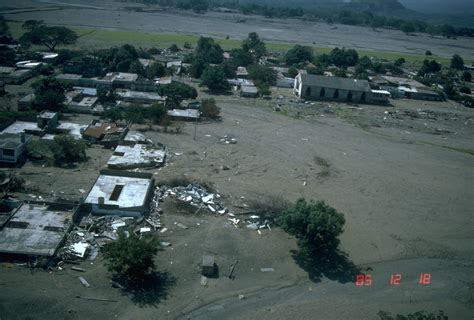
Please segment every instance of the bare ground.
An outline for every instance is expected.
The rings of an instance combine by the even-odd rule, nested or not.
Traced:
[[[169,230],[159,236],[172,244],[157,255],[158,269],[167,275],[162,290],[146,296],[127,295],[109,285],[109,276],[101,260],[81,264],[87,271],[83,275],[93,286],[87,290],[80,284],[74,271],[36,272],[9,264],[0,264],[0,313],[3,319],[85,318],[190,319],[375,319],[379,309],[405,313],[420,310],[443,310],[453,319],[471,319],[473,312],[473,241],[472,237],[473,173],[472,110],[452,103],[426,102],[401,100],[393,101],[393,107],[331,105],[320,103],[300,105],[289,98],[265,101],[226,96],[217,97],[223,118],[222,122],[204,122],[197,125],[197,139],[193,140],[194,124],[186,124],[182,135],[151,131],[145,132],[149,137],[170,147],[171,156],[165,168],[150,170],[159,182],[178,176],[211,182],[235,213],[258,199],[275,196],[292,201],[300,197],[324,200],[346,215],[346,224],[339,255],[330,264],[321,262],[307,266],[295,256],[296,242],[276,227],[259,234],[246,228],[236,229],[225,218],[204,214],[184,213],[171,203],[165,202],[163,220]],[[28,162],[23,168],[15,169],[36,188],[30,192],[51,198],[51,191],[75,199],[91,186],[99,169],[105,165],[111,151],[93,148],[88,151],[91,162],[70,170],[36,166]],[[214,254],[219,268],[219,278],[210,280],[206,288],[200,285],[199,260],[204,253]],[[357,287],[354,282],[357,271],[373,274],[373,286]],[[425,286],[418,284],[419,273],[432,273],[432,284]],[[402,273],[402,285],[389,286],[390,274]],[[112,299],[119,302],[102,302],[79,299],[76,295]],[[223,144],[218,140],[226,134],[237,138],[237,144]],[[238,259],[234,281],[227,278],[229,266]],[[284,105],[282,114],[272,111],[277,102]],[[175,221],[188,225],[187,231],[176,227]],[[274,272],[262,273],[259,268],[274,268]],[[74,121],[87,122],[90,118],[81,116]],[[418,112],[418,116],[407,116],[405,111]],[[246,298],[239,301],[238,294],[243,294]]]

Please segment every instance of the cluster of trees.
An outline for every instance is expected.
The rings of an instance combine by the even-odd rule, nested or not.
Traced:
[[[340,49],[336,47],[328,54],[323,54],[317,57],[316,62],[320,65],[325,66],[333,64],[338,67],[345,67],[354,66],[358,63],[359,59],[358,52],[354,49],[346,49],[344,48]]]
[[[68,135],[56,135],[53,141],[43,140],[32,141],[27,146],[28,153],[42,156],[49,162],[57,166],[70,165],[79,162],[87,161],[87,157],[86,153],[87,145],[81,140],[77,140]]]
[[[46,26],[43,21],[39,20],[27,20],[21,27],[27,31],[20,37],[20,42],[24,44],[31,45],[42,45],[46,46],[49,50],[54,51],[58,45],[69,45],[73,44],[78,40],[78,36],[75,32],[70,29],[65,27],[55,26]]]
[[[35,98],[32,103],[33,108],[38,111],[46,110],[53,111],[61,111],[64,105],[66,86],[54,78],[49,77],[38,81],[33,84]]]

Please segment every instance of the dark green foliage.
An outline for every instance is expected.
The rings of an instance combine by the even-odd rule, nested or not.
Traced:
[[[143,124],[147,118],[146,109],[139,105],[134,104],[136,105],[132,105],[126,109],[124,117],[124,119],[133,124]]]
[[[44,21],[42,20],[27,20],[22,24],[22,28],[28,31],[31,31],[39,27],[44,26]]]
[[[14,42],[10,32],[9,27],[6,21],[2,15],[0,15],[0,43],[6,44],[10,44]]]
[[[192,44],[191,43],[186,41],[183,46],[185,49],[192,49]]]
[[[201,77],[201,81],[200,86],[207,86],[210,92],[224,92],[230,89],[230,86],[227,80],[227,76],[222,66],[218,66],[214,67],[210,67],[206,68]]]
[[[139,75],[140,76],[144,76],[145,74],[145,69],[141,63],[137,60],[131,62],[128,72],[133,73],[135,73]]]
[[[467,94],[471,94],[471,89],[468,87],[464,85],[462,86],[460,86],[459,91],[459,92]]]
[[[252,32],[248,35],[247,39],[244,40],[242,44],[242,49],[247,52],[252,54],[257,60],[266,54],[266,47],[264,42],[260,39],[258,34],[256,32]]]
[[[227,79],[234,78],[236,77],[236,68],[231,62],[227,61],[220,65]]]
[[[343,67],[354,66],[357,64],[359,59],[357,51],[353,49],[344,49],[334,48],[331,52],[329,56],[330,62],[335,65],[339,67]]]
[[[219,118],[220,113],[220,109],[216,104],[216,103],[215,99],[211,98],[209,99],[202,99],[201,104],[200,111],[203,117],[212,118],[210,119],[215,119]]]
[[[384,311],[379,311],[377,314],[380,320],[448,320],[448,316],[445,315],[443,311],[440,310],[438,313],[429,313],[425,311],[419,311],[412,314],[402,315],[403,314],[398,314],[394,316],[392,316],[390,312]]]
[[[124,232],[119,232],[118,240],[110,243],[104,246],[104,255],[109,271],[130,281],[136,281],[141,282],[154,272],[156,268],[154,258],[158,251],[158,241],[153,237],[140,237],[129,231],[129,236],[127,237]]]
[[[472,81],[472,76],[470,72],[468,71],[464,71],[462,75],[462,77],[463,81],[470,82]]]
[[[346,69],[342,68],[341,69],[337,69],[334,73],[335,76],[338,77],[343,78],[347,78]]]
[[[295,78],[298,74],[298,69],[294,67],[290,67],[287,74],[288,77]]]
[[[112,88],[108,89],[105,87],[98,87],[97,90],[98,102],[102,104],[111,104],[115,103],[116,99],[116,94],[115,96],[114,91]]]
[[[269,86],[272,86],[276,84],[277,76],[277,75],[276,71],[269,67],[260,65],[252,65],[247,68],[249,75],[250,78],[254,81],[256,85],[265,84]]]
[[[39,25],[33,29],[23,34],[20,39],[21,42],[26,44],[43,45],[47,47],[50,50],[54,51],[57,45],[70,45],[75,43],[78,39],[78,35],[73,31],[65,27],[53,26],[49,26]]]
[[[124,119],[124,113],[120,108],[112,107],[107,107],[104,112],[103,117],[112,121],[118,121]]]
[[[99,50],[94,53],[109,71],[128,72],[132,63],[138,59],[138,52],[132,45],[126,44],[118,48],[116,47],[111,48]]]
[[[45,78],[33,84],[35,98],[32,104],[34,108],[38,111],[46,110],[53,111],[61,111],[65,97],[65,89],[64,85],[57,80],[53,78]]]
[[[428,61],[430,60],[424,60],[422,66],[418,72],[418,75],[422,77],[426,74],[429,73],[435,73],[441,71],[441,64],[440,64],[434,60]]]
[[[464,60],[458,55],[456,54],[452,57],[450,66],[453,70],[454,69],[462,70],[464,67]]]
[[[180,103],[184,100],[191,99],[196,99],[198,95],[196,89],[184,83],[178,82],[173,81],[171,84],[158,87],[158,93],[163,96],[167,96],[167,107],[172,108],[179,107]]]
[[[313,50],[311,47],[307,46],[296,45],[286,53],[285,57],[285,61],[288,66],[292,66],[299,63],[306,62],[312,62],[314,58]]]
[[[410,22],[404,22],[401,27],[401,31],[408,34],[409,33],[415,32],[416,30],[415,26]]]
[[[14,66],[15,64],[15,54],[14,50],[11,49],[6,46],[0,46],[0,65],[5,66]]]
[[[17,120],[30,121],[36,121],[36,118],[37,112],[32,110],[30,111],[20,111],[16,112],[14,111],[8,111],[2,110],[0,113],[0,125],[1,125],[8,122]]]
[[[171,45],[169,49],[171,51],[169,52],[175,53],[179,52],[181,50],[176,44],[172,44],[174,45]]]
[[[279,225],[288,233],[296,237],[300,250],[304,253],[311,256],[335,250],[339,244],[338,237],[342,234],[345,221],[344,215],[328,205],[323,201],[312,201],[308,202],[301,198],[291,207],[282,213],[278,220]]]
[[[429,50],[428,49],[425,53],[426,56],[432,56],[432,52]]]
[[[245,66],[245,67],[253,63],[254,61],[253,55],[249,52],[245,50],[240,48],[236,48],[231,50],[230,54],[232,58],[232,64],[236,67],[241,66]]]
[[[44,140],[32,141],[27,145],[27,149],[30,154],[38,154],[44,157],[49,162],[53,163],[58,166],[71,165],[78,162],[86,161],[87,159],[86,153],[87,145],[81,140],[77,140],[70,136],[66,135],[56,135],[53,141]]]
[[[158,77],[163,77],[166,73],[166,69],[163,64],[159,63],[154,63],[150,65],[145,69],[145,74],[148,79],[152,80]]]
[[[175,2],[177,7],[184,10],[192,10],[197,13],[204,13],[208,10],[209,6],[209,1],[207,0],[181,0],[176,2]]]
[[[212,64],[218,64],[222,63],[223,59],[223,51],[219,44],[215,43],[213,38],[207,37],[200,37],[195,51],[196,58],[202,59],[205,63]]]
[[[189,73],[192,77],[197,78],[201,78],[202,74],[209,64],[204,59],[200,57],[196,57],[192,62],[191,67],[190,65]]]
[[[400,67],[407,61],[403,58],[399,58],[395,61],[394,65]]]
[[[320,67],[308,67],[306,70],[308,74],[317,75],[323,75],[324,73],[324,69]]]
[[[155,103],[147,110],[148,118],[150,120],[155,124],[160,123],[160,122],[167,113],[167,109],[166,108],[163,104]]]
[[[270,86],[264,83],[262,84],[258,84],[257,86],[259,95],[262,96],[270,96],[271,94]]]

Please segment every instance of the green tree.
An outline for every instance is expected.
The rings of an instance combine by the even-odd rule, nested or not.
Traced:
[[[250,34],[249,32],[247,39],[244,40],[242,44],[242,49],[245,51],[254,55],[257,60],[259,59],[266,54],[266,46],[264,42],[260,39],[259,35],[255,32],[251,32]]]
[[[62,83],[57,80],[53,78],[45,78],[33,84],[35,98],[32,104],[34,108],[38,111],[46,110],[53,111],[60,111],[63,107],[63,103],[65,99],[65,88]]]
[[[174,108],[179,107],[181,102],[188,99],[196,99],[198,95],[196,89],[186,84],[179,82],[174,81],[170,84],[158,87],[158,93],[163,96],[167,96],[167,108]]]
[[[215,99],[211,98],[209,99],[202,99],[201,104],[200,111],[202,115],[203,116],[208,118],[215,119],[219,118],[220,113],[220,109],[216,104],[216,103]]]
[[[167,114],[167,110],[165,106],[163,104],[159,103],[155,103],[147,110],[148,115],[148,119],[149,119],[155,123],[155,124],[160,123],[160,122],[165,115]]]
[[[353,49],[344,49],[334,48],[330,53],[329,58],[330,62],[335,65],[339,67],[343,67],[354,66],[358,63],[359,59],[357,51]]]
[[[298,69],[292,66],[293,67],[290,67],[287,73],[287,76],[293,78],[295,78],[298,74]]]
[[[9,27],[6,21],[2,15],[0,15],[0,43],[7,44],[11,44],[13,41],[9,28]]]
[[[145,69],[141,63],[137,60],[131,62],[128,72],[133,73],[135,73],[139,75],[140,76],[144,76],[145,74]]]
[[[418,72],[418,75],[422,77],[426,74],[429,73],[437,73],[437,72],[441,71],[441,64],[434,60],[428,61],[430,60],[424,60],[422,66]]]
[[[462,70],[464,67],[464,61],[461,56],[460,56],[456,54],[452,57],[450,66],[453,70],[454,69]]]
[[[176,44],[172,44],[169,49],[171,51],[169,52],[176,53],[180,51],[180,49]]]
[[[28,31],[31,31],[39,27],[45,26],[44,25],[44,21],[42,20],[27,20],[22,24],[22,28]]]
[[[208,63],[204,59],[200,57],[196,57],[192,62],[189,70],[189,74],[193,77],[198,79],[201,78],[202,74],[207,67],[208,67]]]
[[[107,107],[104,112],[103,117],[112,121],[118,121],[124,119],[124,115],[123,111],[119,108],[115,107]]]
[[[459,92],[467,94],[471,94],[471,89],[468,87],[464,85],[462,85],[461,87],[460,85]]]
[[[41,25],[25,33],[20,37],[20,41],[27,44],[42,45],[46,46],[49,50],[54,51],[57,45],[70,45],[75,43],[78,39],[78,35],[73,31],[65,27],[53,26],[50,27],[48,26]]]
[[[158,251],[158,242],[154,237],[150,236],[140,237],[131,231],[127,237],[124,232],[119,232],[118,240],[110,243],[104,246],[104,256],[109,271],[128,281],[135,283],[139,283],[143,281],[156,270],[156,267],[154,259]]]
[[[142,124],[144,123],[147,116],[144,108],[141,106],[137,104],[133,104],[127,108],[125,112],[124,119],[131,123],[132,124]]]
[[[236,48],[231,50],[230,54],[232,58],[232,64],[236,67],[241,66],[245,66],[245,67],[253,63],[254,61],[252,54],[245,50],[240,48]]]
[[[406,61],[403,57],[402,58],[398,58],[395,62],[395,64],[394,62],[395,66],[401,67]]]
[[[148,79],[152,80],[158,77],[163,77],[166,73],[166,69],[163,64],[159,63],[153,63],[147,67],[145,71],[145,74]]]
[[[313,50],[311,47],[307,46],[296,45],[286,53],[285,57],[285,61],[288,66],[292,66],[296,64],[309,61],[309,62],[313,61],[314,57]]]
[[[223,59],[223,50],[219,44],[215,43],[214,39],[209,37],[200,37],[197,44],[195,51],[196,57],[202,59],[205,63],[212,64],[218,64],[222,63]]]
[[[272,86],[276,84],[277,76],[277,74],[275,70],[269,67],[260,65],[252,65],[247,68],[249,75],[249,76],[256,84],[257,85],[265,84],[269,86]]]
[[[324,201],[308,202],[304,199],[300,198],[292,207],[282,213],[278,220],[279,225],[288,233],[296,237],[299,247],[303,253],[310,256],[321,253],[329,252],[336,249],[339,243],[338,237],[342,234],[345,221],[344,215],[328,205]]]
[[[208,67],[203,73],[201,77],[201,81],[200,86],[207,86],[210,92],[224,92],[230,89],[230,86],[227,80],[226,74],[222,67],[218,66],[214,67]]]
[[[50,147],[54,158],[55,164],[59,165],[68,164],[72,164],[78,162],[87,160],[86,151],[87,147],[85,143],[81,140],[77,140],[72,137],[68,135],[56,135],[54,138],[54,143]]]
[[[113,88],[108,89],[105,87],[101,86],[97,88],[97,90],[98,102],[102,104],[111,104],[115,103],[117,98],[114,92]]]
[[[0,46],[0,65],[5,66],[14,66],[16,56],[14,50],[13,50],[6,46]]]
[[[472,76],[470,72],[468,71],[464,71],[462,75],[462,77],[463,81],[467,82],[471,82],[472,80]]]
[[[425,53],[426,56],[432,56],[432,52],[429,50],[428,49]]]

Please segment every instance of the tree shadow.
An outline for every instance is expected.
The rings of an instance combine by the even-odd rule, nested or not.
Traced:
[[[360,273],[360,269],[351,261],[346,253],[339,250],[335,250],[315,256],[308,256],[296,250],[291,250],[292,256],[298,266],[299,266],[308,273],[310,280],[316,283],[320,282],[323,277],[342,283],[355,282],[357,273]]]
[[[121,289],[123,295],[130,296],[133,303],[137,304],[141,307],[146,306],[157,306],[161,300],[167,298],[170,288],[176,284],[176,277],[167,272],[154,272],[139,280],[132,280],[121,277],[117,275],[113,276],[113,281],[115,281]]]

